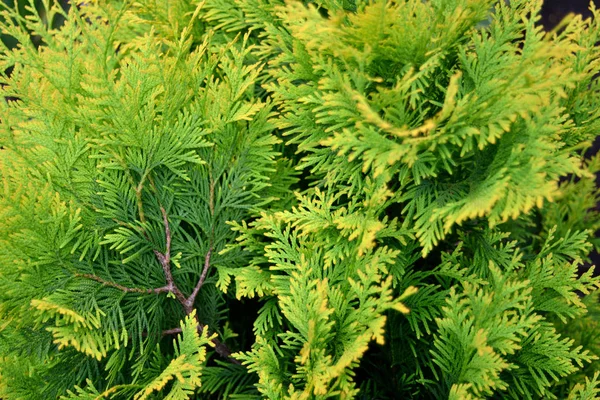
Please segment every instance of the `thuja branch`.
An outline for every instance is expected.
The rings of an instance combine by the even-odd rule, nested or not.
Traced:
[[[210,266],[212,251],[214,231],[214,226],[211,221],[211,235],[209,248],[206,255],[202,271],[198,281],[193,290],[187,301],[189,307],[193,307],[196,298],[199,291],[204,283],[208,273]],[[211,174],[210,180],[209,199],[208,204],[211,217],[214,217],[214,188],[215,184]]]
[[[187,300],[174,281],[171,270],[171,232],[166,211],[162,205],[160,208],[163,220],[166,239],[166,248],[165,253],[162,253],[157,250],[153,250],[156,256],[161,265],[167,282],[166,287],[168,287],[170,292],[174,294],[177,299],[184,307]],[[186,308],[186,314],[188,314],[192,311]]]
[[[206,255],[202,271],[197,283],[194,288],[190,296],[188,297],[184,306],[191,311],[196,298],[207,276],[210,265],[213,246],[214,226],[211,221],[211,236],[209,239],[209,248]],[[212,174],[210,174],[210,184],[208,204],[211,217],[214,217],[214,189],[215,183],[212,177]]]
[[[210,264],[212,249],[212,244],[205,257],[205,261],[201,275],[193,291],[189,297],[185,297],[174,281],[171,270],[171,232],[167,212],[161,204],[160,208],[163,219],[166,239],[166,248],[164,254],[155,249],[154,253],[161,264],[164,272],[167,283],[166,287],[174,294],[177,299],[182,305],[187,316],[194,310],[194,304],[196,297],[206,278]],[[231,358],[232,353],[228,347],[217,339],[213,339],[212,342],[215,346],[215,351],[221,356],[229,360],[233,363],[240,364],[238,360]],[[180,328],[162,331],[162,335],[174,334],[182,332]],[[215,212],[212,206],[213,202],[213,189],[211,180],[211,193],[209,205],[211,205],[211,213]],[[199,321],[197,313],[195,317],[198,324],[198,329],[202,330],[205,326]]]
[[[193,307],[196,297],[206,278],[210,266],[210,262],[212,251],[210,247],[205,257],[205,260],[202,272],[200,277],[190,296],[186,299],[186,306]]]

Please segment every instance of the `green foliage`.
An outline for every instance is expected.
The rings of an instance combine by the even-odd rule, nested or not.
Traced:
[[[0,172],[0,397],[9,399],[167,399],[208,398],[246,399],[547,398],[591,399],[599,396],[598,279],[591,268],[581,271],[593,249],[600,249],[595,175],[600,169],[600,157],[582,157],[599,130],[600,13],[592,7],[594,19],[571,18],[557,31],[546,35],[538,25],[541,0],[296,1],[260,0],[92,1],[72,4],[67,11],[54,1],[22,1],[2,8],[0,30],[19,45],[0,51]]]

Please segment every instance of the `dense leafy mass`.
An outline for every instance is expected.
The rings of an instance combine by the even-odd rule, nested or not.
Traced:
[[[593,236],[600,226],[594,173],[600,171],[600,157],[583,158],[600,127],[600,13],[592,9],[595,19],[572,18],[547,35],[538,25],[541,0],[403,0],[395,1],[163,0],[73,2],[67,10],[53,0],[31,1],[3,7],[0,30],[19,45],[0,51],[0,196],[0,397],[8,399],[247,399],[552,398],[593,399],[600,395],[599,278],[581,268],[600,243]]]

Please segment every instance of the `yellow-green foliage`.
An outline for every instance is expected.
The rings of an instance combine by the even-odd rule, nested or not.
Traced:
[[[541,0],[322,0],[140,0],[72,2],[66,11],[54,0],[22,0],[13,8],[2,6],[0,30],[19,44],[0,50],[0,237],[0,397],[8,399],[227,399],[571,398],[592,399],[598,397],[600,338],[596,335],[599,279],[579,269],[599,243],[593,236],[600,226],[595,175],[600,169],[600,157],[582,158],[599,130],[600,13],[592,7],[594,19],[570,18],[555,32],[545,33],[538,24]]]

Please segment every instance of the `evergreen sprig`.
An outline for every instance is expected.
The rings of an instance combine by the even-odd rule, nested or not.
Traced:
[[[600,226],[595,175],[600,169],[600,157],[583,157],[599,129],[600,13],[591,5],[592,20],[573,16],[549,34],[539,26],[541,0],[407,0],[307,1],[249,0],[103,1],[71,2],[67,10],[54,0],[25,0],[1,6],[0,29],[18,45],[0,47],[0,278],[0,396],[9,399],[148,399],[227,398],[232,399],[597,398],[599,389],[598,280],[592,268],[581,268],[599,244],[594,235]]]

